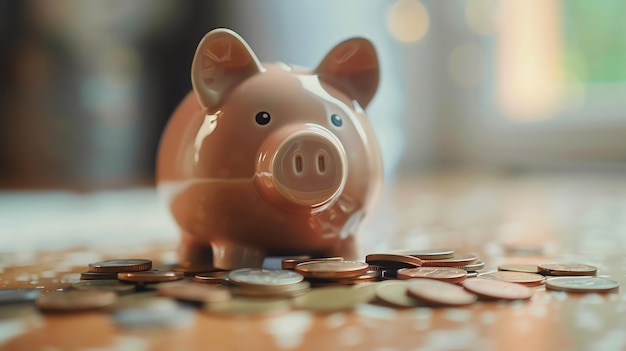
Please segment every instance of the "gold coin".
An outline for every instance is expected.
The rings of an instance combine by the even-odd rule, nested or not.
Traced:
[[[121,259],[117,260],[109,260],[92,263],[89,264],[89,272],[109,273],[130,272],[143,271],[148,270],[152,268],[152,261],[147,259]]]
[[[519,272],[507,271],[498,271],[494,272],[480,273],[477,278],[492,279],[525,285],[526,286],[535,286],[542,285],[545,281],[545,277],[541,275],[534,273]]]
[[[118,279],[124,281],[129,281],[139,283],[154,283],[172,281],[179,280],[184,278],[184,274],[182,272],[166,271],[144,271],[140,272],[130,272],[118,273]]]
[[[55,291],[44,293],[36,300],[36,305],[40,310],[49,311],[63,311],[67,312],[78,311],[107,307],[113,305],[117,299],[117,295],[113,291],[91,290],[70,290],[61,292]]]
[[[136,290],[136,286],[133,284],[123,283],[118,280],[90,280],[86,281],[82,281],[71,284],[74,289],[83,290],[95,290],[112,291],[118,293],[128,293],[132,292]]]
[[[397,270],[397,278],[403,280],[417,278],[422,278],[433,279],[455,284],[464,281],[467,277],[467,272],[462,269],[450,267],[421,267],[417,268],[408,268]]]
[[[237,315],[274,315],[287,312],[291,309],[291,300],[287,299],[270,299],[259,298],[237,297],[225,302],[204,304],[204,310],[211,313]]]
[[[352,309],[359,304],[368,302],[371,297],[371,292],[366,289],[353,289],[352,287],[338,286],[333,287],[325,287],[313,289],[306,293],[294,299],[294,306],[301,309],[322,312],[329,312],[347,310]]]
[[[478,257],[473,254],[455,254],[453,258],[444,259],[438,260],[422,260],[422,266],[453,267],[462,267],[478,262]]]
[[[556,290],[578,293],[594,293],[613,292],[619,290],[619,284],[616,282],[605,278],[589,277],[556,277],[554,278],[550,278],[546,280],[546,288]]]
[[[539,273],[539,269],[538,269],[537,265],[525,264],[505,264],[498,266],[498,270],[501,271],[511,271],[515,272],[534,273]]]
[[[407,292],[410,296],[431,304],[442,306],[460,306],[474,303],[477,299],[476,295],[467,291],[463,287],[453,284],[431,279],[416,278],[408,281],[408,288]]]
[[[448,249],[434,249],[418,250],[402,249],[400,250],[394,250],[393,253],[407,255],[419,258],[425,260],[443,259],[450,258],[454,257],[454,250]]]
[[[303,276],[309,278],[328,278],[332,279],[337,278],[344,278],[357,277],[365,273],[369,270],[369,266],[367,263],[355,261],[312,261],[298,264],[295,268],[295,272],[299,273]]]
[[[594,276],[597,272],[597,268],[593,266],[589,265],[574,263],[543,263],[538,266],[539,271],[541,274],[557,276]]]
[[[342,257],[336,256],[338,257],[333,257],[313,258],[309,257],[289,258],[283,259],[281,265],[283,270],[284,269],[288,269],[292,270],[295,269],[296,265],[300,263],[316,261],[342,261],[345,259]]]
[[[376,288],[376,296],[381,300],[395,306],[402,307],[415,307],[420,305],[418,300],[412,297],[407,294],[408,290],[408,286],[407,281],[389,280],[391,281],[387,281],[379,283]]]
[[[179,283],[171,285],[164,285],[157,287],[157,295],[172,298],[179,300],[194,302],[211,303],[223,302],[231,299],[231,294],[229,289],[225,287],[217,285],[204,285],[188,283],[178,284]]]
[[[494,280],[477,278],[466,279],[462,284],[465,289],[484,298],[510,300],[529,299],[534,293],[533,289],[527,287],[522,285],[498,280]]]

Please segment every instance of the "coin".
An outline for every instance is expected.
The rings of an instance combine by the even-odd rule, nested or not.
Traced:
[[[118,280],[90,280],[86,281],[82,281],[71,284],[74,289],[83,290],[96,290],[111,291],[119,293],[127,293],[132,292],[136,290],[136,286],[133,284],[123,283]]]
[[[504,264],[499,266],[498,265],[498,270],[501,271],[526,272],[524,273],[539,273],[539,269],[538,269],[537,265],[525,264]]]
[[[477,262],[460,267],[458,267],[466,271],[477,271],[483,269],[484,269],[485,265],[483,261],[477,261]]]
[[[104,273],[121,272],[130,272],[143,271],[151,269],[152,265],[152,261],[147,259],[121,259],[117,260],[110,260],[97,262],[89,264],[89,272],[100,272]]]
[[[117,273],[119,272],[111,272],[107,273],[103,272],[92,272],[86,271],[88,272],[82,272],[80,276],[80,280],[104,280],[117,279]]]
[[[180,263],[182,264],[174,265],[171,270],[184,273],[185,276],[194,276],[197,274],[211,272],[218,272],[223,270],[217,268],[210,264],[202,264]]]
[[[118,273],[118,279],[124,281],[129,281],[139,283],[155,283],[162,282],[179,280],[184,278],[184,274],[182,272],[166,271],[143,271],[139,272],[128,272]]]
[[[520,272],[506,271],[498,271],[494,272],[480,273],[477,278],[487,279],[491,279],[510,282],[519,284],[527,286],[537,286],[543,284],[545,281],[545,277],[539,274],[533,273]]]
[[[546,288],[550,289],[576,293],[609,292],[617,291],[620,285],[616,282],[605,278],[589,277],[556,277],[554,278],[550,278],[546,280]]]
[[[416,279],[412,279],[407,282],[407,293],[414,298],[418,299],[431,304],[442,306],[460,306],[474,303],[477,299],[476,295],[467,291],[463,287],[449,283],[444,282],[431,279],[426,279],[418,278]]]
[[[344,261],[343,257],[338,256],[336,257],[331,257],[315,258],[307,257],[291,258],[287,258],[282,260],[282,269],[291,269],[291,270],[295,269],[296,265],[300,263],[306,262],[319,261]]]
[[[450,267],[421,267],[417,268],[408,268],[397,270],[397,278],[403,280],[417,278],[425,278],[438,280],[456,284],[465,280],[467,276],[467,272],[462,269]]]
[[[354,285],[363,283],[368,282],[373,282],[378,281],[381,276],[381,271],[369,269],[366,273],[356,277],[343,278],[327,279],[312,278],[308,278],[311,283],[315,286],[321,286],[344,285]]]
[[[3,304],[16,303],[23,302],[27,302],[36,300],[40,295],[41,290],[37,289],[21,289],[0,289],[0,305]]]
[[[300,281],[302,282],[284,285],[270,285],[248,286],[239,286],[235,289],[235,293],[240,296],[259,297],[292,297],[300,295],[306,292],[310,289],[311,284],[306,281]]]
[[[485,298],[508,300],[528,299],[532,296],[534,292],[531,288],[518,284],[503,281],[477,278],[466,279],[462,284],[463,287],[473,293]]]
[[[87,310],[106,307],[115,303],[117,296],[114,292],[110,291],[94,290],[70,290],[66,291],[54,291],[42,294],[36,301],[36,305],[40,310],[49,311],[66,311],[66,312]]]
[[[594,276],[597,272],[597,268],[593,266],[589,265],[574,263],[543,263],[538,266],[539,271],[541,274],[559,276]]]
[[[473,254],[455,254],[453,258],[444,259],[438,260],[422,260],[422,266],[455,267],[462,267],[478,262],[478,257]]]
[[[454,255],[454,250],[448,249],[435,249],[417,250],[403,249],[401,250],[394,250],[393,253],[407,255],[419,258],[425,260],[430,260],[452,258]]]
[[[381,300],[392,305],[399,307],[415,307],[420,305],[419,300],[412,297],[407,294],[408,290],[408,286],[407,281],[389,280],[378,284],[376,288],[376,296]]]
[[[398,269],[420,267],[422,264],[422,260],[416,257],[400,254],[384,254],[370,254],[366,256],[366,262],[373,265],[386,267],[387,271],[387,274],[393,275]]]
[[[202,285],[189,283],[179,284],[177,283],[173,285],[164,285],[157,287],[157,295],[184,301],[206,303],[214,303],[227,301],[231,299],[231,294],[229,289],[223,286],[215,285]]]
[[[259,298],[237,297],[225,302],[205,304],[204,307],[205,311],[218,314],[245,315],[274,315],[286,312],[291,309],[291,302],[287,299],[269,299]]]
[[[324,287],[313,289],[306,293],[294,299],[294,306],[297,308],[321,312],[329,312],[347,310],[354,308],[359,304],[368,302],[371,298],[371,292],[366,289],[355,289],[345,286],[336,286],[332,287]]]
[[[295,271],[308,278],[344,278],[357,277],[365,273],[369,270],[369,266],[367,263],[355,261],[313,261],[311,262],[306,262],[298,264],[295,268]]]
[[[190,325],[194,319],[195,313],[193,309],[184,306],[169,298],[142,296],[143,297],[138,304],[126,303],[116,309],[112,316],[113,321],[118,325],[126,329],[153,329],[161,331],[164,328],[178,328]]]
[[[468,271],[467,274],[467,278],[473,278],[477,277],[479,273],[475,271]]]
[[[228,277],[229,271],[218,271],[214,272],[201,273],[197,274],[191,279],[195,282],[209,284],[218,284],[227,285],[229,284]]]
[[[278,270],[274,270],[259,268],[243,268],[231,271],[228,275],[229,282],[239,285],[251,285],[255,286],[264,285],[285,285],[297,283],[303,280],[303,275],[293,271],[280,269]]]

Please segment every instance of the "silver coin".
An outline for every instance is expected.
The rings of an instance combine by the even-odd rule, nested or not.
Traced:
[[[548,289],[570,292],[588,293],[595,292],[606,292],[617,291],[619,287],[618,283],[609,279],[593,277],[556,277],[547,279],[545,284]]]
[[[38,298],[40,294],[40,290],[36,289],[0,289],[0,304],[4,304],[24,302],[34,301]]]
[[[408,280],[397,281],[393,280],[379,283],[376,288],[376,296],[383,301],[395,306],[402,307],[416,307],[420,305],[420,301],[408,295]]]
[[[273,270],[258,268],[243,268],[232,271],[227,275],[230,282],[240,285],[285,285],[298,283],[303,280],[303,276],[296,272],[288,270]]]
[[[458,268],[460,268],[467,271],[478,271],[485,268],[485,264],[483,261],[479,261],[477,262],[460,267]]]

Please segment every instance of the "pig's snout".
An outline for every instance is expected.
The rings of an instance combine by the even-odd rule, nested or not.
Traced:
[[[263,194],[273,201],[296,209],[301,208],[316,210],[322,210],[333,204],[343,189],[347,175],[347,165],[345,151],[341,143],[337,137],[325,128],[309,125],[300,127],[285,127],[272,134],[263,144],[260,150],[257,165],[257,184]]]

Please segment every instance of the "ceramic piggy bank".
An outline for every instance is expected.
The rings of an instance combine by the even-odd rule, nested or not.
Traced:
[[[218,268],[260,267],[266,255],[341,255],[352,258],[357,252],[355,234],[362,220],[369,212],[381,182],[382,168],[379,146],[364,110],[374,96],[380,78],[376,51],[368,40],[356,38],[342,42],[329,52],[316,69],[308,70],[282,63],[262,64],[244,40],[234,32],[226,29],[217,29],[206,34],[197,48],[191,70],[193,89],[176,109],[163,134],[158,155],[157,178],[159,190],[165,198],[182,233],[179,255],[181,264],[211,263]]]

